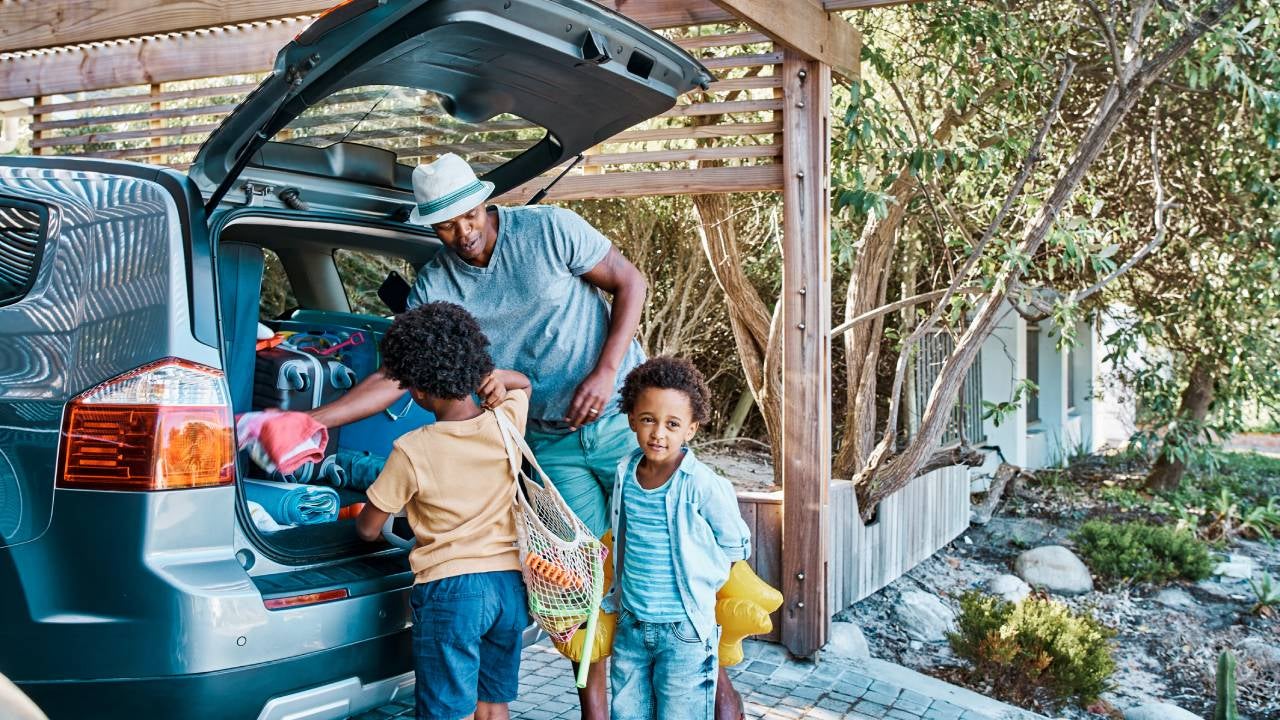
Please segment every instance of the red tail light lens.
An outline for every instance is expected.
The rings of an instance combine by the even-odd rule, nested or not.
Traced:
[[[265,599],[264,604],[267,609],[276,610],[316,604],[344,599],[349,596],[349,591],[344,588],[293,596]]]
[[[228,485],[234,482],[234,434],[226,383],[221,371],[172,357],[131,371],[80,395],[69,404],[64,426],[58,485],[64,488],[148,491]]]

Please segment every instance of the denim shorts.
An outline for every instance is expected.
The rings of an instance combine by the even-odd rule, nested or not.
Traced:
[[[414,586],[410,598],[413,614],[413,645],[416,685],[416,717],[420,720],[457,720],[476,712],[477,701],[506,704],[517,698],[523,632],[529,621],[525,588],[520,571],[503,571],[454,576]]]
[[[720,631],[718,626],[712,637],[701,640],[689,619],[671,623],[651,623],[640,620],[625,606],[618,614],[611,659],[612,704],[611,720],[713,720],[719,666],[717,652]]]
[[[618,464],[639,447],[625,414],[611,413],[570,433],[561,434],[529,428],[526,438],[538,461],[570,508],[597,537],[602,537],[609,528],[609,500],[616,477]]]

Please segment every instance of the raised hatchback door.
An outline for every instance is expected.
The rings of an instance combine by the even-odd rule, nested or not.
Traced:
[[[260,152],[270,139],[321,147],[341,142],[394,139],[403,124],[361,133],[370,118],[393,109],[403,116],[438,117],[451,122],[481,125],[496,118],[513,118],[528,124],[517,153],[495,153],[495,161],[480,168],[501,194],[620,131],[671,108],[677,96],[712,79],[707,70],[681,49],[633,21],[586,0],[354,0],[332,10],[280,51],[272,74],[208,137],[190,171],[213,208],[247,164],[271,168],[271,153]],[[362,110],[315,119],[315,123],[293,123],[311,108],[336,98],[367,103]],[[318,122],[336,126],[327,133],[305,133]]]

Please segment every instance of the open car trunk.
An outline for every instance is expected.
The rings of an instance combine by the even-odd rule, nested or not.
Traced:
[[[413,204],[411,167],[450,151],[460,155],[501,194],[539,176],[618,132],[672,108],[678,96],[713,79],[707,69],[675,45],[625,17],[584,0],[350,0],[325,14],[279,52],[272,73],[225,119],[198,151],[189,173],[202,192],[216,250],[224,364],[236,414],[272,407],[303,410],[334,400],[379,367],[378,342],[396,308],[360,304],[365,312],[355,314],[335,265],[337,248],[352,248],[419,267],[439,248],[427,231],[404,223]],[[278,481],[242,452],[238,461],[241,523],[256,545],[278,562],[296,565],[388,549],[386,544],[358,542],[350,521],[283,524],[274,497],[256,483]],[[432,419],[405,397],[377,416],[332,431],[326,459],[278,491],[325,487],[343,507],[359,503],[396,437]],[[264,291],[275,293],[286,274],[295,308],[260,316]],[[259,321],[274,335],[292,333],[284,345],[257,349]],[[285,274],[265,272],[268,257],[276,257]],[[277,510],[269,524],[255,505]]]
[[[219,229],[216,236],[225,368],[235,414],[278,408],[303,411],[334,400],[380,367],[379,343],[393,310],[371,299],[370,281],[392,264],[405,268],[408,275],[439,250],[438,243],[423,233],[329,220],[309,220],[294,213],[270,212],[239,215]],[[331,430],[322,462],[307,463],[289,475],[269,472],[244,450],[238,456],[239,516],[254,543],[279,562],[298,564],[386,550],[386,543],[364,543],[357,538],[352,519],[282,517],[282,507],[299,504],[272,502],[281,493],[336,496],[339,508],[366,502],[364,490],[375,479],[396,437],[434,420],[406,394],[385,411],[364,420]],[[342,253],[347,272],[362,277],[361,308],[375,312],[354,312],[337,260]]]

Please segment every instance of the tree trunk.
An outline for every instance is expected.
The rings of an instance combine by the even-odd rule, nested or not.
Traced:
[[[838,477],[849,477],[865,464],[875,446],[877,387],[876,373],[883,336],[883,316],[878,316],[849,329],[843,337],[847,367],[846,410],[839,450],[833,462],[833,474]],[[919,182],[909,166],[903,166],[886,193],[892,197],[885,218],[869,217],[858,241],[845,303],[845,319],[852,319],[883,306],[887,296],[888,282],[893,268],[896,237],[911,202],[919,192]],[[962,112],[950,109],[931,135],[933,144],[943,145],[950,141],[955,131],[971,120],[986,105],[1010,87],[1010,82],[1001,80],[985,90]]]
[[[1177,415],[1178,424],[1189,421],[1199,426],[1206,418],[1214,398],[1213,379],[1207,360],[1199,359],[1194,366],[1182,395]],[[1148,491],[1172,491],[1177,489],[1187,469],[1186,463],[1182,460],[1172,459],[1163,447],[1160,455],[1146,479],[1145,486]]]
[[[1129,33],[1132,49],[1120,77],[1114,79],[1097,105],[1090,122],[1077,141],[1075,152],[1057,177],[1036,214],[1026,223],[1017,246],[1017,257],[1034,257],[1065,207],[1112,136],[1150,86],[1190,50],[1191,46],[1238,4],[1235,0],[1215,0],[1158,53],[1146,60],[1139,53],[1148,13],[1155,3],[1146,2],[1134,10],[1134,24]],[[891,424],[856,477],[860,500],[865,491],[868,502],[863,517],[879,500],[899,490],[917,476],[919,469],[935,451],[957,400],[956,392],[983,342],[991,335],[1012,286],[1017,284],[1023,272],[1014,264],[1007,262],[998,273],[996,286],[981,300],[973,318],[942,367],[930,393],[916,434],[901,453],[893,454],[895,436]],[[1052,120],[1075,63],[1069,63],[1048,119]],[[984,237],[992,237],[999,228],[1000,213]],[[982,241],[965,265],[970,265],[982,248]],[[1021,189],[1016,186],[1009,199],[1016,198]]]
[[[692,195],[694,207],[699,220],[699,235],[714,276],[725,293],[732,330],[747,384],[760,409],[770,440],[775,479],[780,479],[782,464],[780,455],[782,431],[781,385],[781,343],[776,340],[779,312],[771,313],[743,270],[729,196],[722,194]]]

